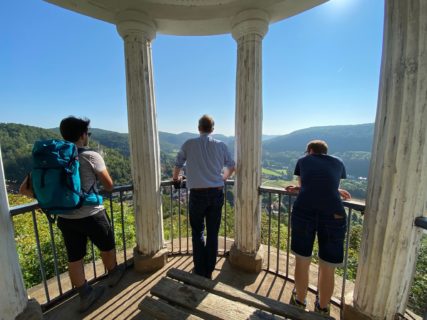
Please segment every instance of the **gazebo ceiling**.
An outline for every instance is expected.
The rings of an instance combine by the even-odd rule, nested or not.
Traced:
[[[174,35],[209,35],[229,33],[231,29],[231,20],[238,13],[247,9],[262,9],[268,14],[271,23],[287,18],[316,6],[329,0],[44,0],[51,3],[82,14],[114,24],[117,22],[117,14],[125,10],[133,10],[143,12],[156,22],[158,33]]]

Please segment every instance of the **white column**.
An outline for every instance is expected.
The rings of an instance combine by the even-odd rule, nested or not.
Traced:
[[[258,190],[261,184],[262,102],[262,40],[268,29],[269,16],[263,11],[259,10],[247,10],[238,14],[233,21],[232,34],[237,43],[236,109],[235,118],[236,156],[235,205],[235,243],[231,251],[231,256],[230,260],[232,264],[249,271],[259,272],[262,265],[262,255],[259,254],[261,213],[260,196]]]
[[[161,201],[161,194],[160,153],[154,89],[151,43],[156,34],[155,23],[142,13],[132,11],[120,13],[117,18],[117,29],[124,41],[125,49],[127,91],[128,121],[133,183],[134,189],[134,207],[135,213],[137,246],[134,251],[138,259],[135,265],[136,269],[143,271],[148,271],[159,268],[165,263],[165,253],[163,235],[163,219]],[[153,263],[153,257],[158,260]],[[139,260],[142,265],[137,265]]]
[[[414,219],[426,213],[427,183],[427,2],[423,0],[402,1],[398,0],[386,0],[383,56],[373,151],[368,186],[365,217],[361,250],[354,294],[354,309],[373,319],[393,319],[396,313],[404,313],[413,276],[421,235],[421,231],[414,226]]]
[[[4,172],[0,149],[0,238],[0,294],[0,320],[18,319],[41,319],[42,317],[40,306],[33,300],[28,301],[26,290],[24,286],[22,275],[19,263],[15,241],[13,228],[11,220]]]

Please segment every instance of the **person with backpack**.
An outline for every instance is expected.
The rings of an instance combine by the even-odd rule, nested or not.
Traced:
[[[32,183],[25,181],[21,184],[20,193],[27,195],[33,195],[39,202],[42,209],[47,208],[45,211],[49,217],[49,212],[53,212],[58,216],[57,224],[62,233],[67,253],[69,275],[73,286],[77,289],[80,299],[80,312],[86,311],[93,303],[99,299],[105,290],[103,286],[92,287],[87,282],[85,277],[83,259],[86,254],[87,240],[91,240],[99,250],[104,265],[108,272],[108,285],[111,287],[117,284],[125,272],[125,265],[117,265],[113,230],[102,201],[89,201],[89,199],[103,199],[98,195],[97,182],[98,180],[106,191],[113,191],[113,182],[107,169],[104,160],[100,154],[88,148],[90,135],[89,128],[90,120],[71,116],[62,120],[60,124],[60,132],[65,142],[58,140],[51,140],[41,144],[46,146],[55,145],[56,148],[60,143],[72,142],[78,149],[78,156],[73,155],[73,151],[64,161],[69,166],[60,169],[61,174],[67,176],[67,172],[71,171],[77,167],[78,169],[79,179],[71,179],[61,178],[62,183],[67,185],[63,186],[70,194],[76,195],[82,199],[72,210],[53,210],[58,208],[57,204],[49,209],[48,203],[43,203],[39,198],[52,198],[49,194],[43,196],[39,185],[43,187],[60,179],[55,179],[55,173],[43,167],[40,174],[40,167],[33,167],[32,176]],[[37,149],[38,145],[36,141],[33,151],[33,162],[42,163],[47,163],[51,160],[40,159],[43,153]],[[59,147],[59,151],[51,152],[49,154],[66,154],[68,149]],[[78,166],[74,163],[78,158]]]

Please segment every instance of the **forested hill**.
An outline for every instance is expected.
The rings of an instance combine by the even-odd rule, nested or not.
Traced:
[[[60,135],[56,130],[44,129],[31,126],[10,123],[8,124],[0,123],[0,145],[5,173],[9,189],[16,191],[17,186],[31,169],[31,153],[33,145],[36,140],[47,139],[61,139]],[[94,140],[90,143],[90,147],[102,152],[105,156],[106,163],[116,183],[129,183],[131,179],[129,159],[113,148],[109,148]]]
[[[272,169],[287,168],[288,175],[291,179],[296,159],[302,155],[308,141],[315,138],[325,139],[330,147],[330,153],[341,157],[346,164],[348,174],[354,177],[367,176],[373,135],[373,124],[362,124],[364,125],[319,127],[299,130],[287,135],[272,138],[263,141],[263,167]],[[8,124],[0,123],[0,142],[6,175],[9,185],[16,190],[16,185],[31,170],[31,149],[35,141],[39,139],[60,138],[58,128],[50,129],[45,129],[19,124]],[[130,168],[128,134],[119,133],[100,129],[92,128],[91,147],[102,152],[113,178],[117,184],[130,183]],[[160,142],[162,169],[163,178],[170,177],[175,154],[186,140],[197,136],[197,134],[191,133],[171,134],[173,133],[159,132]],[[213,135],[216,139],[223,140],[233,151],[234,143],[234,138],[221,135]]]
[[[295,131],[289,134],[277,137],[264,142],[263,145],[263,150],[270,153],[288,151],[304,151],[308,141],[316,139],[320,139],[324,140],[328,143],[330,153],[353,151],[358,151],[371,152],[373,137],[374,126],[373,122],[368,124],[331,126],[313,127]]]

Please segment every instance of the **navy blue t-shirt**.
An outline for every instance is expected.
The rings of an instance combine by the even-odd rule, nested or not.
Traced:
[[[340,195],[338,191],[340,179],[346,179],[346,171],[342,160],[333,156],[322,154],[311,154],[303,157],[298,160],[295,168],[294,175],[300,176],[301,180],[301,188],[294,204],[294,209],[307,210],[314,210],[323,214],[338,214],[345,215],[345,212]]]

